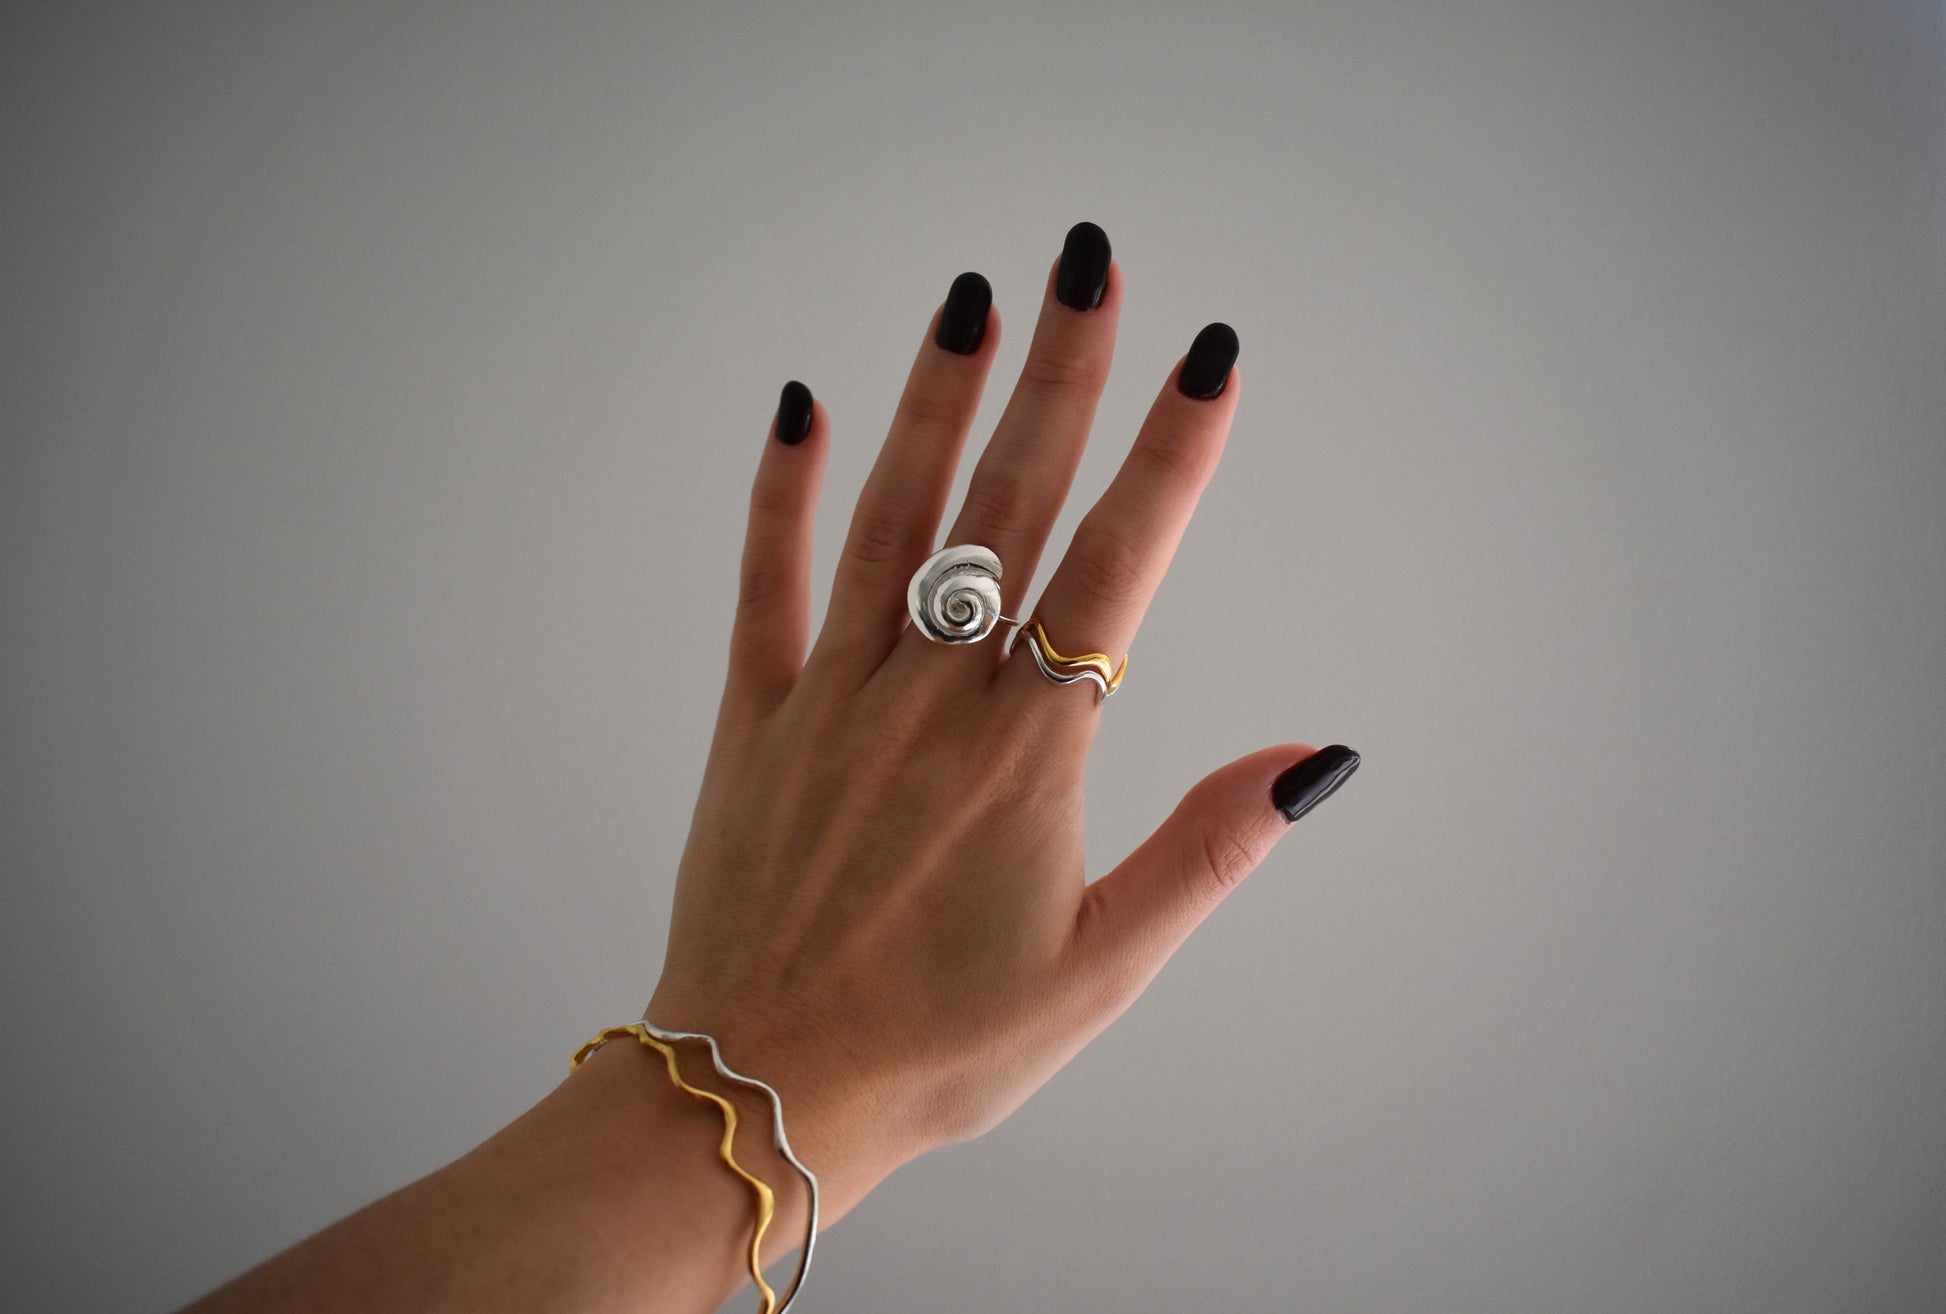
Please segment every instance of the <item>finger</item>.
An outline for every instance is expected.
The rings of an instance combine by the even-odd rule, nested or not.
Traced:
[[[802,665],[809,628],[809,581],[815,508],[828,454],[829,417],[803,384],[794,380],[784,385],[751,489],[745,542],[739,573],[739,594],[731,638],[724,708],[742,715],[765,716],[791,691]]]
[[[1239,390],[1234,365],[1238,347],[1235,331],[1220,323],[1206,326],[1164,386],[1116,476],[1078,526],[1073,541],[1033,612],[1055,657],[1104,656],[1109,675],[1121,668],[1137,627],[1165,573],[1202,492],[1214,472],[1234,415]],[[1027,649],[1025,629],[1016,638],[1001,679],[1022,697],[1057,710],[1054,715],[1092,718],[1103,694],[1084,681],[1080,692],[1063,687],[1050,699],[1046,676]]]
[[[855,664],[861,678],[875,669],[893,647],[905,622],[905,589],[913,571],[931,552],[965,440],[975,415],[999,339],[998,315],[991,308],[991,289],[985,277],[969,272],[958,277],[932,321],[912,367],[888,434],[857,503],[836,572],[820,648]]]
[[[980,544],[994,550],[1002,564],[1001,595],[1003,613],[1016,616],[1049,534],[1071,486],[1111,364],[1121,301],[1121,281],[1105,232],[1085,221],[1069,231],[1062,255],[1046,281],[1040,315],[1015,390],[972,475],[964,505],[944,541],[945,545]],[[998,659],[997,644],[982,644],[922,655],[929,662],[966,661],[989,671]],[[932,646],[915,628],[900,641],[915,650]]]
[[[1076,930],[1077,960],[1114,1001],[1124,1006],[1141,991],[1191,932],[1264,858],[1294,822],[1340,787],[1359,766],[1359,755],[1341,744],[1318,750],[1300,742],[1264,749],[1224,766],[1195,784],[1161,826],[1116,868],[1086,888]]]

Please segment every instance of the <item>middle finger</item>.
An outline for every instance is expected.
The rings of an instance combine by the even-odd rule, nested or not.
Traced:
[[[1073,481],[1112,360],[1121,300],[1121,278],[1104,231],[1085,221],[1069,231],[1060,260],[1050,272],[1037,325],[1014,392],[972,475],[964,505],[943,544],[982,544],[995,552],[1002,564],[1001,593],[1003,614],[1018,616],[1039,559]],[[921,655],[928,662],[957,661],[990,673],[1000,659],[997,641],[942,648],[910,626],[899,642],[900,649],[933,649]]]

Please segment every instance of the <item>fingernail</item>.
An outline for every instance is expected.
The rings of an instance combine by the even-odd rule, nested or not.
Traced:
[[[1326,747],[1283,772],[1273,783],[1270,792],[1272,802],[1288,823],[1294,822],[1338,789],[1357,769],[1361,760],[1358,753],[1341,744]]]
[[[776,416],[776,432],[778,440],[785,445],[797,445],[807,436],[812,418],[812,395],[807,386],[793,379],[783,387]]]
[[[952,284],[943,308],[935,340],[937,346],[955,354],[970,355],[977,350],[983,338],[989,315],[992,293],[989,282],[978,273],[969,271],[958,276]]]
[[[1098,225],[1084,221],[1071,228],[1067,235],[1057,273],[1056,294],[1061,303],[1075,310],[1087,311],[1096,308],[1104,295],[1112,254],[1108,237]]]
[[[1195,399],[1213,399],[1222,393],[1240,349],[1239,338],[1232,327],[1217,321],[1204,327],[1195,338],[1179,373],[1178,388],[1185,395]]]

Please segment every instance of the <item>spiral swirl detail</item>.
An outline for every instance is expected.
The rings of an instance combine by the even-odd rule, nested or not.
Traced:
[[[970,544],[946,547],[926,560],[914,574],[908,588],[908,611],[915,625],[929,640],[952,644],[977,642],[990,634],[1002,617],[1000,588],[1001,566],[998,557],[986,547]]]

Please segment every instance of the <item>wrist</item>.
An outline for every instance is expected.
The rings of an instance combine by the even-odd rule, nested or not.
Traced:
[[[887,1103],[838,1036],[819,1035],[799,1021],[751,1009],[730,1017],[664,1003],[660,990],[645,1016],[663,1030],[703,1032],[716,1037],[726,1067],[775,1089],[781,1104],[784,1129],[794,1154],[819,1181],[819,1230],[835,1223],[896,1168],[919,1151],[906,1149],[905,1122]],[[778,1191],[778,1217],[763,1248],[767,1259],[802,1241],[806,1191],[792,1168],[774,1148],[771,1104],[762,1093],[719,1076],[705,1043],[685,1040],[677,1045],[686,1079],[729,1099],[738,1110],[737,1157]]]
[[[452,1168],[491,1179],[516,1181],[534,1209],[553,1216],[555,1231],[575,1233],[571,1246],[551,1245],[545,1252],[559,1267],[554,1299],[579,1291],[592,1309],[714,1310],[747,1281],[746,1260],[754,1213],[751,1191],[716,1157],[724,1126],[719,1109],[686,1094],[671,1083],[660,1056],[630,1040],[603,1045],[530,1111]]]
[[[704,1314],[721,1306],[744,1282],[752,1216],[751,1193],[714,1157],[722,1130],[721,1114],[676,1090],[640,1046],[608,1045],[528,1111],[470,1152],[243,1273],[193,1306],[196,1312],[353,1308],[379,1314],[451,1309],[483,1314],[553,1308]]]

